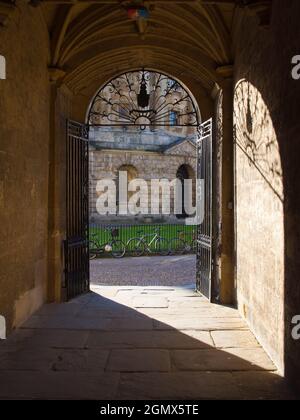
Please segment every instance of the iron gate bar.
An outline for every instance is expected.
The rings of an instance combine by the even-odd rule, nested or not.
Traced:
[[[89,274],[89,199],[88,195],[89,181],[89,150],[88,133],[90,127],[122,127],[138,126],[142,129],[149,127],[190,127],[199,128],[200,118],[198,107],[190,94],[178,81],[171,79],[168,75],[150,70],[141,69],[120,75],[109,82],[95,95],[90,108],[86,125],[69,120],[67,122],[67,143],[66,190],[67,230],[66,239],[64,243],[65,257],[65,286],[68,300],[88,291],[90,286]],[[197,289],[205,295],[210,297],[211,279],[211,221],[206,220],[198,229],[198,241],[197,259],[199,266],[197,277]],[[201,125],[201,155],[204,162],[211,159],[211,151],[204,147],[206,138],[211,138],[211,119]],[[146,89],[140,85],[140,92],[134,90],[129,80],[129,74],[139,74],[138,81],[146,80]],[[114,86],[114,82],[123,77],[130,92],[125,96],[118,87]],[[181,121],[171,125],[168,115],[171,111],[177,112],[180,119],[186,118],[185,123]],[[98,100],[111,108],[111,112],[101,112],[94,108]],[[150,73],[157,76],[154,88],[148,92],[147,88],[150,80]],[[208,183],[211,178],[211,163],[202,174]],[[101,95],[104,89],[109,87],[110,101]],[[211,205],[207,202],[205,203],[206,217],[211,213]],[[178,100],[168,102],[172,93],[177,93]],[[119,97],[116,103],[112,102],[113,92]],[[129,101],[124,105],[120,99],[124,97]],[[146,99],[150,102],[143,109]],[[178,104],[185,104],[179,111]],[[115,116],[118,120],[112,120],[110,116]],[[98,121],[91,119],[98,115]],[[167,89],[163,88],[167,82]],[[164,93],[159,95],[159,90]],[[116,112],[114,105],[118,107]],[[129,112],[125,116],[124,111]]]
[[[198,159],[197,170],[197,178],[204,181],[205,192],[204,197],[204,221],[198,226],[197,251],[197,273],[196,286],[198,291],[211,300],[212,280],[212,118],[202,124],[200,127],[200,134],[199,139],[197,142],[197,155]]]
[[[89,200],[88,193],[89,171],[89,157],[88,126],[72,121],[67,121],[67,141],[66,145],[67,149],[66,176],[66,210],[67,222],[66,239],[64,243],[65,261],[65,278],[66,298],[69,300],[83,293],[89,291]]]

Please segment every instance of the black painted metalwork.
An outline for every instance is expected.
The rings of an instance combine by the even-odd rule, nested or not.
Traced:
[[[200,128],[199,139],[197,143],[198,164],[197,169],[197,176],[198,180],[202,180],[205,189],[204,192],[204,197],[198,198],[204,200],[204,217],[202,222],[198,227],[197,262],[197,271],[196,286],[198,291],[211,300],[212,284],[212,121],[211,119],[201,124]]]
[[[88,133],[88,126],[69,121],[67,123],[67,135],[66,190],[67,231],[64,244],[65,252],[65,280],[66,296],[67,300],[89,291],[89,198],[88,194],[89,182],[89,156]]]
[[[204,220],[197,228],[197,274],[196,289],[211,300],[212,278],[212,119],[200,125],[197,108],[187,90],[178,82],[161,73],[145,70],[141,70],[124,74],[114,79],[98,92],[93,101],[89,113],[87,126],[74,122],[68,121],[67,134],[67,236],[65,243],[65,284],[68,300],[89,290],[89,225],[88,192],[89,178],[88,157],[89,153],[88,132],[90,126],[138,126],[142,129],[148,127],[174,127],[174,121],[171,117],[176,113],[176,127],[197,127],[200,133],[197,144],[198,162],[198,171],[197,178],[203,180],[205,185],[205,209]]]
[[[174,126],[174,122],[170,118],[171,113],[177,112],[177,127],[199,127],[200,123],[196,106],[187,90],[177,81],[173,80],[169,76],[149,70],[145,69],[126,73],[115,78],[105,85],[96,95],[90,107],[88,118],[88,124],[92,126],[138,126],[144,130],[147,126],[156,127],[163,127]]]

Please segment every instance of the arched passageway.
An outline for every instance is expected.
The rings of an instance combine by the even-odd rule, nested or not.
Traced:
[[[199,108],[194,97],[182,83],[169,75],[148,69],[138,69],[117,76],[98,89],[93,97],[86,113],[91,147],[90,156],[90,219],[93,238],[101,237],[101,244],[107,236],[105,230],[114,228],[118,232],[119,244],[123,243],[126,250],[123,257],[146,256],[138,262],[131,259],[123,263],[108,260],[100,264],[94,260],[91,264],[91,278],[94,283],[124,285],[149,285],[172,286],[196,283],[195,256],[196,226],[186,226],[184,220],[191,216],[195,205],[195,175],[197,167],[197,141],[201,118]],[[116,203],[113,212],[109,211],[110,203],[105,211],[100,210],[106,192],[101,180],[110,178],[116,185]],[[182,259],[181,270],[174,276],[172,265],[173,259],[167,255],[177,255],[180,251],[173,245],[180,233],[183,237],[181,254],[188,254]],[[178,170],[180,166],[194,182],[191,186],[178,177]],[[180,224],[176,218],[176,212],[182,215]],[[145,271],[143,276],[137,265],[143,266]],[[180,192],[174,182],[180,182]],[[123,274],[123,279],[118,275],[119,268]],[[165,257],[165,267],[161,259],[160,255]],[[152,255],[152,263],[146,259]]]
[[[292,333],[299,306],[299,184],[299,167],[297,159],[299,148],[299,82],[291,77],[290,62],[299,47],[299,1],[282,2],[278,0],[240,2],[236,1],[144,1],[148,14],[148,19],[133,18],[129,11],[130,2],[113,0],[79,1],[51,1],[29,2],[20,0],[17,6],[11,1],[0,1],[0,21],[1,25],[0,46],[7,63],[7,79],[0,81],[1,96],[0,131],[1,140],[0,205],[2,240],[0,249],[1,273],[0,314],[6,322],[8,332],[19,326],[46,301],[64,301],[65,285],[63,242],[66,237],[66,170],[65,123],[67,119],[86,123],[86,110],[98,89],[120,74],[142,68],[161,71],[182,82],[201,108],[202,121],[214,116],[213,163],[214,182],[212,204],[217,216],[213,222],[213,251],[215,298],[223,304],[235,304],[280,371],[299,385],[299,341]],[[173,110],[168,119],[171,124],[178,123],[178,110]],[[259,375],[255,370],[247,384],[256,382]],[[138,1],[133,4],[138,9],[142,3]],[[184,370],[184,378],[192,376]],[[238,346],[243,346],[243,340],[238,340]],[[183,363],[177,358],[177,368]],[[215,335],[224,337],[222,330]],[[251,394],[247,385],[246,397]]]

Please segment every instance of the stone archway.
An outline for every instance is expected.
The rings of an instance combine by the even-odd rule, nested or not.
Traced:
[[[241,8],[238,1],[227,2],[161,1],[151,11],[151,18],[144,27],[128,17],[122,1],[112,0],[108,3],[100,1],[92,5],[80,0],[76,2],[38,2],[39,8],[34,10],[26,1],[21,1],[16,15],[13,2],[1,9],[1,22],[7,21],[7,14],[12,15],[9,23],[1,32],[1,43],[10,71],[9,77],[4,81],[3,100],[1,119],[5,142],[2,155],[4,176],[1,182],[1,197],[11,197],[9,210],[2,204],[4,237],[12,238],[11,231],[17,232],[22,248],[19,260],[15,262],[16,244],[14,240],[4,241],[3,256],[3,287],[5,294],[1,295],[1,304],[10,329],[20,324],[46,299],[60,301],[64,276],[62,262],[62,242],[65,237],[65,210],[63,202],[65,193],[65,118],[84,121],[87,105],[95,91],[115,75],[138,68],[158,69],[183,81],[201,105],[204,120],[213,114],[214,100],[210,97],[216,83],[223,89],[222,118],[223,139],[222,172],[222,216],[220,253],[222,257],[220,302],[232,303],[234,286],[235,241],[233,225],[234,203],[234,170],[233,147],[234,135],[232,117],[233,68],[236,75],[241,73],[266,94],[281,144],[280,154],[284,169],[284,185],[287,198],[284,203],[285,233],[285,297],[287,345],[291,356],[290,370],[299,371],[299,346],[291,341],[289,327],[291,317],[299,308],[299,285],[296,281],[299,271],[298,245],[299,239],[299,187],[295,181],[299,179],[298,150],[298,111],[290,111],[291,104],[298,104],[299,92],[288,70],[291,56],[298,47],[299,34],[296,20],[300,6],[296,0],[287,3],[250,1]],[[12,172],[20,192],[29,198],[20,224],[20,200],[7,177]],[[275,339],[264,324],[260,332],[271,342]],[[245,134],[251,134],[251,119],[244,115]],[[254,320],[246,304],[240,311],[249,319]],[[267,272],[260,257],[257,262],[259,274]],[[273,7],[272,25],[268,28],[268,20],[271,3]],[[285,106],[277,98],[289,98],[290,106]],[[261,282],[262,295],[267,296],[265,282]],[[26,246],[32,242],[32,237],[37,238],[35,248]],[[245,150],[253,153],[251,139]],[[17,83],[19,96],[11,96]],[[283,15],[290,25],[281,25]],[[36,69],[36,77],[32,77],[32,67]],[[259,293],[257,303],[261,305],[262,297]],[[16,124],[16,114],[20,119],[20,124]],[[35,127],[27,121],[37,121]],[[24,139],[20,148],[19,137]],[[242,263],[247,267],[247,257]],[[257,256],[262,248],[258,246]]]

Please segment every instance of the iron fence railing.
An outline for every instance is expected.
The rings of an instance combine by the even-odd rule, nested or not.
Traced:
[[[95,241],[104,249],[106,244],[110,244],[112,240],[122,241],[125,246],[126,250],[125,256],[137,256],[136,248],[144,248],[144,255],[159,254],[165,255],[170,254],[189,254],[196,253],[196,238],[197,226],[181,224],[152,224],[128,225],[124,224],[120,225],[114,224],[109,225],[95,224],[90,224],[90,240],[95,243]],[[103,252],[100,256],[108,257],[112,255],[108,252]]]

